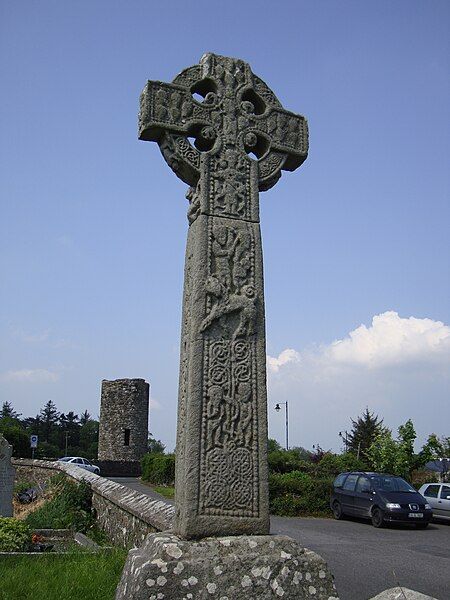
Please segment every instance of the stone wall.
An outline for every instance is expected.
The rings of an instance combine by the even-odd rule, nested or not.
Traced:
[[[93,505],[95,509],[99,526],[107,533],[114,544],[124,547],[140,546],[148,533],[162,531],[171,529],[174,515],[174,507],[166,502],[153,500],[150,497],[73,465],[55,462],[27,459],[13,459],[13,463],[16,468],[17,481],[29,482],[38,487],[43,488],[52,476],[58,471],[63,472],[77,481],[86,481],[91,487],[93,494]]]
[[[142,379],[120,379],[112,381],[103,380],[102,385],[100,414],[99,437],[98,460],[103,461],[129,462],[133,461],[138,463],[147,450],[149,398],[149,384]]]

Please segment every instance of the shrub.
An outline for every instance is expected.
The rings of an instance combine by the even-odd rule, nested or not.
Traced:
[[[276,450],[268,453],[269,472],[274,473],[287,473],[292,471],[307,470],[312,465],[300,458],[299,453],[294,450]]]
[[[329,501],[332,482],[332,478],[316,478],[306,473],[298,471],[294,471],[286,474],[272,474],[269,478],[270,508],[272,513],[281,515],[292,516],[315,516],[329,514]]]
[[[95,520],[92,508],[92,493],[89,485],[83,481],[78,483],[67,478],[64,474],[61,473],[52,477],[50,482],[54,496],[47,502],[35,511],[29,514],[26,519],[26,523],[34,528],[42,528],[71,529],[85,533],[94,526]]]
[[[0,552],[21,552],[26,551],[31,541],[32,530],[25,522],[9,517],[0,517]]]
[[[146,453],[141,461],[142,467],[142,479],[154,484],[173,485],[175,477],[175,454]]]
[[[327,451],[317,465],[317,473],[319,476],[332,477],[336,477],[339,473],[349,471],[366,471],[368,468],[367,464],[362,460],[357,458],[355,454],[350,452],[339,455],[334,454]]]
[[[28,481],[22,481],[24,482],[19,482],[14,486],[14,490],[15,494],[19,494],[26,491],[26,490],[34,488],[35,486],[34,484]]]
[[[424,470],[417,470],[412,472],[411,482],[413,486],[417,489],[426,483],[435,482],[439,481],[438,473]]]

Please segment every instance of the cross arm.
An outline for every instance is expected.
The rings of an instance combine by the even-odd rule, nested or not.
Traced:
[[[181,87],[157,81],[148,81],[141,95],[140,100],[139,129],[139,139],[149,141],[154,141],[159,142],[164,131],[169,131],[182,134],[186,132],[186,122],[181,121],[181,107],[187,103],[190,105],[193,99],[187,97],[187,90]]]
[[[213,107],[195,102],[189,89],[175,84],[169,84],[158,81],[148,81],[140,97],[139,134],[139,139],[143,140],[160,142],[163,132],[169,132],[181,135],[188,135],[200,127],[211,124],[212,120],[211,114]]]
[[[255,116],[251,125],[256,134],[262,134],[267,140],[270,145],[271,150],[280,152],[287,155],[283,165],[283,169],[293,171],[302,164],[307,157],[308,151],[308,127],[307,120],[302,116],[280,108],[271,108],[268,112],[262,115]]]

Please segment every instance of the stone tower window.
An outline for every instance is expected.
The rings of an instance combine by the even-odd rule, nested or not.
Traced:
[[[125,429],[124,432],[124,444],[125,446],[129,446],[130,444],[130,429]]]

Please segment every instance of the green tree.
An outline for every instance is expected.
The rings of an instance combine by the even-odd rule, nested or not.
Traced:
[[[66,433],[67,435],[68,443],[72,446],[77,447],[80,443],[80,426],[79,422],[78,415],[71,411],[66,414],[62,413],[59,417],[59,427],[60,431],[59,440],[59,444],[61,448],[65,447]]]
[[[269,438],[268,441],[268,453],[282,450],[281,446],[275,439]]]
[[[165,445],[159,440],[155,439],[151,433],[149,432],[148,436],[147,451],[150,453],[154,453],[163,454],[165,449]]]
[[[50,399],[40,411],[40,416],[42,431],[43,441],[50,443],[52,434],[55,430],[60,416],[55,404]]]
[[[89,422],[91,419],[92,421],[90,413],[86,410],[81,414],[79,421],[80,425],[82,426]]]
[[[98,442],[99,422],[91,419],[81,426],[80,431],[80,446],[82,450],[82,455],[88,458],[95,458],[97,455],[98,446]]]
[[[442,458],[450,458],[450,437],[445,437],[439,438],[436,434],[432,433],[429,436],[425,444],[422,449],[422,454],[423,452],[425,458],[425,462]]]
[[[297,454],[300,460],[305,461],[310,461],[313,453],[306,449],[302,447],[298,446],[295,446],[291,448],[292,452]]]
[[[20,416],[20,414],[16,412],[13,408],[11,403],[7,401],[3,402],[2,408],[0,412],[0,419],[7,418],[14,419],[18,419]]]
[[[30,456],[30,449],[29,436],[17,420],[6,417],[7,418],[0,419],[0,431],[13,448],[13,456],[18,457],[26,457]]]
[[[414,426],[411,420],[409,420],[398,428],[398,436],[396,440],[392,438],[392,431],[384,429],[375,439],[365,454],[374,470],[380,472],[385,472],[403,477],[410,480],[412,471],[424,465],[426,459],[422,453],[415,454],[414,449],[414,443],[417,436]]]
[[[367,406],[365,412],[355,420],[351,419],[352,423],[352,429],[347,438],[347,450],[353,452],[362,457],[369,448],[377,436],[383,432],[383,420],[369,411]]]

